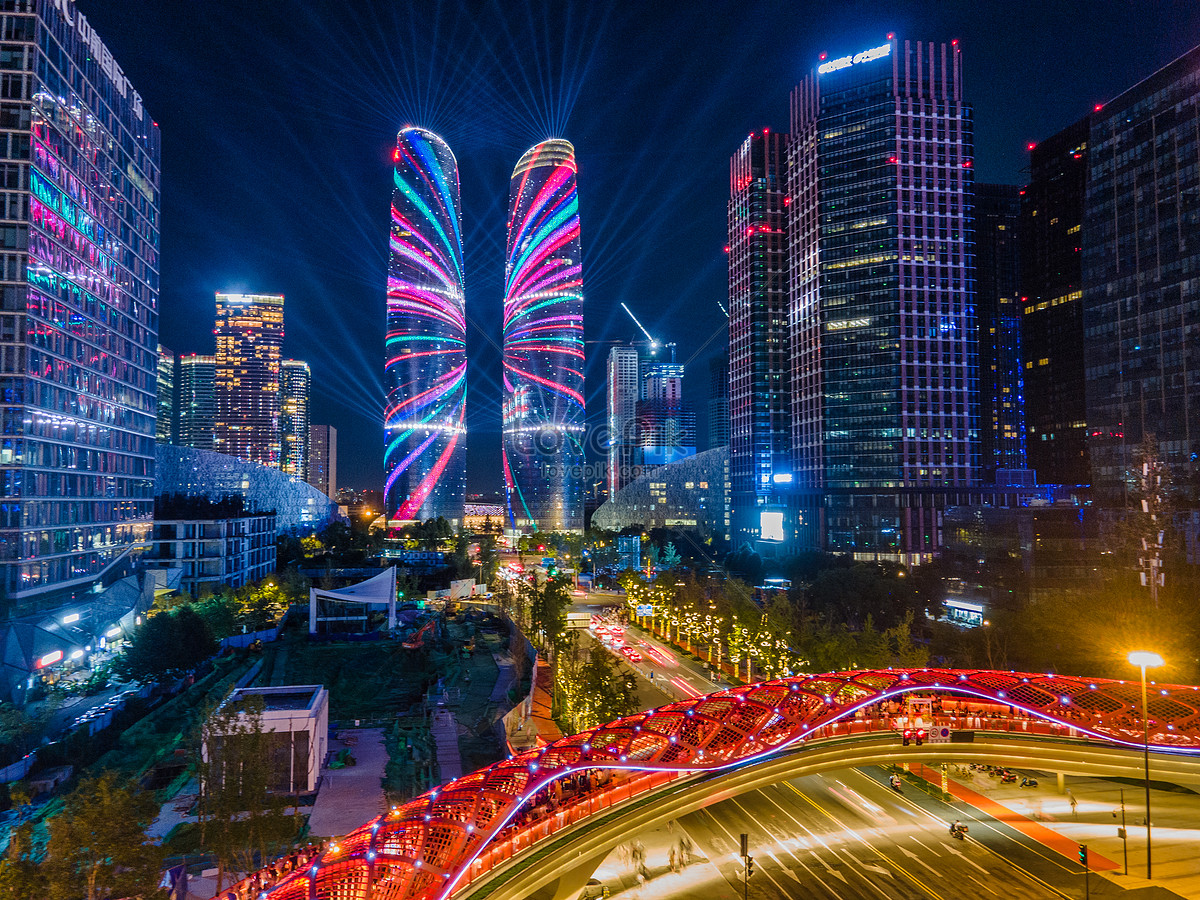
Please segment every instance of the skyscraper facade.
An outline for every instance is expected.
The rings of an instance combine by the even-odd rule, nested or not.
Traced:
[[[640,396],[639,355],[635,346],[619,345],[610,350],[607,362],[606,383],[608,443],[608,460],[607,485],[609,498],[633,479],[637,433],[637,404]]]
[[[696,419],[694,410],[683,398],[684,366],[675,362],[675,344],[667,344],[671,352],[671,362],[657,361],[648,362],[643,371],[642,398],[637,405],[637,441],[639,461],[645,466],[659,466],[695,455],[696,451]]]
[[[333,497],[337,490],[337,430],[333,426],[324,424],[311,424],[309,432],[309,471],[308,482],[329,497]]]
[[[385,505],[388,518],[406,521],[444,517],[453,522],[462,522],[465,498],[466,320],[459,177],[455,158],[443,139],[426,130],[409,126],[398,134],[394,158],[394,187],[391,211],[385,359]]]
[[[1200,51],[1197,47],[1095,111],[1090,124],[1087,197],[1083,225],[1083,294],[1087,420],[1093,485],[1099,501],[1123,503],[1136,462],[1134,450],[1152,436],[1160,456],[1184,482],[1195,473],[1200,451],[1200,274]]]
[[[215,447],[216,397],[215,389],[216,371],[216,360],[214,356],[191,354],[180,357],[178,369],[178,426],[177,443],[182,446],[212,451]]]
[[[177,357],[169,349],[159,344],[158,348],[157,377],[156,428],[156,443],[175,443],[177,422],[176,415],[176,379]]]
[[[810,496],[798,499],[783,534],[811,546],[815,524],[827,549],[864,558],[916,562],[929,558],[938,547],[941,512],[978,481],[978,370],[972,221],[973,144],[971,111],[962,99],[962,63],[958,45],[889,40],[888,44],[824,61],[793,93],[787,192],[790,291],[794,473],[777,473]],[[731,357],[731,443],[738,443],[738,372]]]
[[[709,361],[708,436],[707,450],[729,445],[730,436],[729,403],[729,358],[726,353]]]
[[[583,527],[584,348],[581,248],[574,148],[565,140],[551,139],[528,150],[515,166],[510,185],[504,315],[503,465],[510,527],[521,529],[580,531]]]
[[[160,181],[160,133],[117,61],[71,0],[0,4],[4,64],[0,159],[6,201],[0,262],[0,394],[4,435],[0,447],[0,581],[6,600],[17,605],[48,604],[87,587],[148,538],[152,518],[156,405]]]
[[[791,430],[791,353],[788,329],[788,307],[786,158],[789,136],[765,131],[749,135],[731,160],[728,213],[730,469],[733,510],[732,535],[735,545],[761,538],[775,540],[782,504],[781,485],[792,477]]]
[[[975,187],[977,316],[979,323],[980,473],[984,483],[995,483],[998,470],[1026,469],[1024,409],[1021,340],[1022,307],[1019,295],[1019,231],[1021,220],[1020,188],[1016,185],[977,183]]]
[[[1090,483],[1086,420],[1082,268],[1082,229],[1088,169],[1090,118],[1086,118],[1033,146],[1030,153],[1030,179],[1022,194],[1021,261],[1022,345],[1028,464],[1043,483],[1076,485]]]
[[[216,293],[215,407],[214,442],[217,452],[276,468],[280,468],[280,388],[281,354],[284,331],[284,297],[280,295],[234,294]]]
[[[309,458],[311,370],[306,362],[295,360],[282,360],[281,365],[280,392],[280,420],[281,470],[305,481],[309,481]]]

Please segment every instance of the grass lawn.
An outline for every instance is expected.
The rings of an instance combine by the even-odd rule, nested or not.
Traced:
[[[301,684],[324,684],[330,695],[330,718],[344,724],[349,720],[389,717],[405,712],[420,701],[428,685],[437,679],[427,649],[407,650],[395,641],[328,643],[310,643],[306,640],[286,642],[269,650],[287,658],[277,659],[271,673],[271,684],[276,685]]]

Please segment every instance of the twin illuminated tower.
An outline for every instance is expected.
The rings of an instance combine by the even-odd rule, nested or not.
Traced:
[[[385,500],[389,519],[424,520],[440,516],[461,522],[465,497],[465,462],[466,332],[459,182],[456,160],[445,142],[427,130],[409,127],[398,134],[395,157],[388,284],[385,380],[388,393],[385,414]]]
[[[574,148],[566,141],[550,140],[533,147],[520,159],[511,178],[505,278],[504,327],[503,466],[510,526],[517,529],[578,530],[583,529],[582,436],[584,427],[582,283]],[[385,494],[389,518],[404,521],[441,517],[461,522],[465,497],[465,407],[466,373],[464,283],[458,172],[453,154],[439,136],[411,126],[400,132],[396,147],[387,309]]]
[[[515,167],[510,184],[504,311],[504,349],[503,462],[509,522],[515,528],[531,526],[546,530],[582,530],[583,522],[584,341],[580,238],[575,158],[571,143],[551,139],[528,150]]]

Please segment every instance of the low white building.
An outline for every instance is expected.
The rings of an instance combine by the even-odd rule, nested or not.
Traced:
[[[262,731],[268,734],[267,749],[275,775],[272,790],[282,793],[310,793],[317,789],[321,765],[328,748],[328,692],[322,685],[291,685],[271,687],[247,687],[234,690],[221,706],[237,705],[251,697],[261,698],[262,704]],[[205,761],[218,752],[225,736],[211,733],[206,736],[203,751]]]

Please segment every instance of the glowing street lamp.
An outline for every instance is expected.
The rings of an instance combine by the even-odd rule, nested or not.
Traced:
[[[1144,777],[1146,809],[1147,855],[1147,880],[1151,879],[1151,832],[1150,809],[1150,786],[1148,744],[1148,714],[1146,672],[1147,668],[1160,667],[1165,663],[1158,653],[1142,651],[1135,651],[1128,654],[1128,660],[1131,665],[1141,668],[1141,689],[1144,749]]]

